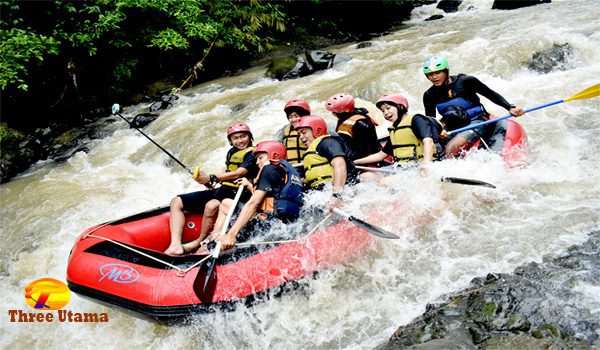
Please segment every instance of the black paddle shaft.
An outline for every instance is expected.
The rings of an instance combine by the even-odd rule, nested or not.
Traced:
[[[170,157],[172,159],[189,173],[192,174],[191,170],[168,151],[161,146],[161,145],[156,142],[141,130],[133,125],[129,120],[124,117],[118,112],[115,113],[130,125],[130,127],[135,129],[148,139],[151,142]]]

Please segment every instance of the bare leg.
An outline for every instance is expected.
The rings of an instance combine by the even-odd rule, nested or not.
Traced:
[[[375,182],[380,180],[383,176],[374,172],[364,171],[366,172],[361,173],[359,176],[361,182]]]
[[[215,224],[214,229],[213,231],[219,234],[224,224],[226,218],[233,203],[233,199],[224,199],[221,203],[220,207],[219,208],[219,215]]]
[[[170,223],[169,221],[171,238],[169,247],[164,251],[165,254],[172,255],[180,255],[184,253],[184,250],[182,246],[182,242],[183,226],[185,222],[185,216],[183,210],[183,203],[180,197],[178,196],[173,198],[170,204]]]
[[[468,141],[463,137],[459,135],[455,137],[446,145],[445,150],[445,154],[447,158],[450,158],[459,154],[462,148],[466,145]]]
[[[216,220],[218,213],[220,203],[217,199],[212,199],[205,204],[203,215],[201,228],[200,233],[198,238],[194,240],[183,245],[184,252],[190,252],[196,250],[204,239],[212,229]]]

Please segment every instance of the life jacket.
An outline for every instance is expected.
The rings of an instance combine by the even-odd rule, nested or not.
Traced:
[[[413,115],[405,114],[398,124],[389,128],[388,129],[393,151],[393,157],[395,162],[402,162],[417,161],[423,159],[423,151],[424,149],[422,141],[416,137],[412,130],[411,126]]]
[[[225,163],[226,163],[226,172],[232,172],[238,169],[240,165],[244,163],[244,157],[250,152],[254,152],[254,147],[247,147],[247,148],[233,152],[229,153]],[[222,184],[228,186],[233,187],[238,189],[239,185],[233,182],[227,181],[223,181]]]
[[[445,112],[450,106],[454,106],[461,107],[469,117],[472,120],[476,119],[483,116],[487,114],[487,113],[481,104],[475,104],[461,97],[455,97],[445,102],[437,104],[436,107],[439,113],[444,116]]]
[[[298,132],[289,125],[285,127],[283,135],[283,143],[286,148],[287,152],[287,161],[292,164],[299,164],[302,160],[302,158],[305,153],[308,147],[300,141]]]
[[[305,171],[305,183],[311,188],[316,189],[322,184],[333,181],[333,168],[328,159],[320,155],[316,151],[317,147],[322,140],[331,136],[329,135],[324,135],[315,139],[309,146],[303,158],[303,164]]]
[[[367,117],[363,116],[365,115],[357,114],[350,117],[345,120],[337,127],[336,132],[339,134],[343,134],[347,135],[351,137],[353,136],[353,127],[357,121],[365,119],[367,119]]]
[[[302,180],[297,171],[291,164],[286,161],[280,161],[279,165],[285,170],[285,183],[280,192],[274,196],[267,196],[260,205],[260,211],[267,213],[271,213],[283,220],[294,220],[298,218],[303,201],[303,185]]]

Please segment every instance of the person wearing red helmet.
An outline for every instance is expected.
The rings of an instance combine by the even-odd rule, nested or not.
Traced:
[[[425,61],[422,68],[425,75],[432,85],[423,95],[423,103],[426,115],[435,118],[437,109],[445,126],[446,130],[450,131],[471,124],[479,123],[489,119],[490,115],[481,103],[478,95],[482,95],[494,103],[504,108],[516,117],[524,114],[523,109],[510,103],[503,97],[475,77],[463,74],[449,76],[449,64],[447,58],[443,56],[432,56]],[[479,138],[483,138],[493,149],[500,150],[502,147],[505,131],[506,122],[495,123],[458,133],[449,140],[445,148],[445,156],[452,156],[459,153],[465,145],[473,142]]]
[[[276,139],[280,140],[285,145],[287,152],[287,161],[292,164],[298,164],[302,161],[302,157],[306,151],[306,146],[299,141],[299,137],[297,132],[294,128],[294,124],[298,122],[302,116],[310,115],[311,110],[307,101],[297,98],[295,98],[288,101],[284,107],[284,111],[290,124],[283,127],[277,134]]]
[[[239,185],[233,182],[242,177],[254,178],[258,171],[252,145],[253,138],[250,128],[245,123],[237,122],[227,127],[227,138],[232,147],[228,152],[226,158],[226,170],[219,174],[207,174],[196,167],[193,173],[194,180],[201,184],[213,187],[221,183],[219,188],[178,195],[172,199],[170,206],[170,225],[171,241],[169,247],[165,250],[165,254],[172,255],[180,255],[195,249],[212,229],[218,214],[221,201],[226,198],[234,198]],[[199,212],[204,213],[199,238],[182,246],[183,226],[185,222],[184,211]],[[245,201],[249,199],[250,194],[244,194],[240,200]]]
[[[375,127],[377,124],[369,115],[365,108],[356,108],[354,97],[348,94],[343,93],[339,93],[330,97],[325,104],[326,109],[331,112],[338,120],[336,128],[337,134],[342,137],[349,146],[352,152],[351,159],[357,159],[378,152],[381,148],[377,135]]]
[[[225,235],[215,238],[221,242],[223,249],[233,248],[241,231],[243,237],[255,232],[259,227],[261,232],[267,230],[273,218],[286,222],[291,222],[298,218],[303,201],[302,181],[298,173],[291,164],[286,161],[286,149],[283,144],[277,141],[263,141],[258,143],[254,152],[260,172],[252,184],[247,178],[241,178],[235,181],[240,185],[245,187],[253,194],[245,204],[235,222]],[[231,199],[226,199],[221,203],[219,215],[223,218],[227,215],[233,202]],[[220,228],[215,228],[214,232],[219,232]],[[255,218],[256,213],[260,214]]]
[[[304,117],[295,125],[300,135],[300,140],[309,147],[303,158],[303,165],[305,172],[305,182],[308,188],[313,189],[321,189],[328,183],[332,183],[334,196],[339,197],[344,188],[345,184],[350,184],[358,182],[358,173],[351,160],[351,150],[340,136],[333,136],[328,134],[326,122],[321,117],[312,115]]]
[[[384,118],[393,124],[389,129],[389,139],[386,143],[381,151],[360,159],[354,161],[355,164],[366,164],[375,163],[383,160],[389,155],[393,156],[394,161],[399,163],[416,162],[420,162],[427,163],[439,157],[443,149],[440,143],[440,133],[442,129],[441,125],[433,118],[418,114],[412,115],[408,114],[408,101],[402,94],[390,94],[382,96],[376,103],[376,106],[383,112]]]

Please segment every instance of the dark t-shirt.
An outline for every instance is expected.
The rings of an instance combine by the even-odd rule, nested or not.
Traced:
[[[275,196],[280,193],[282,189],[285,184],[285,177],[286,173],[284,169],[278,166],[275,166],[271,164],[266,164],[263,168],[257,183],[256,189],[264,191],[271,196]]]
[[[369,117],[359,120],[352,126],[352,137],[345,134],[339,134],[350,148],[351,152],[350,158],[351,160],[362,158],[375,153],[379,152],[381,148],[378,139],[375,126]],[[350,115],[362,114],[360,115],[366,115],[367,111],[361,108],[356,110],[356,111]],[[346,119],[338,120],[338,128]]]
[[[357,181],[358,173],[356,168],[350,158],[351,152],[348,146],[340,136],[330,136],[323,139],[319,144],[316,149],[317,153],[321,156],[325,158],[330,162],[336,157],[344,157],[346,164],[347,172],[347,176],[346,183],[352,183]]]
[[[440,124],[433,120],[425,116],[419,114],[415,114],[411,122],[411,129],[417,138],[421,140],[425,138],[432,138],[434,143],[440,143],[440,139],[439,135],[442,129]],[[392,145],[388,138],[383,148],[383,152],[387,154],[392,155],[393,151]],[[396,126],[400,123],[401,119],[399,119],[393,124]]]
[[[440,86],[432,86],[423,94],[423,102],[426,115],[436,117],[436,105],[448,101],[453,98],[457,97],[461,97],[471,102],[476,105],[480,105],[480,100],[477,94],[484,96],[494,103],[508,110],[510,109],[511,105],[507,100],[484,84],[475,77],[463,74],[450,77],[451,83]]]

